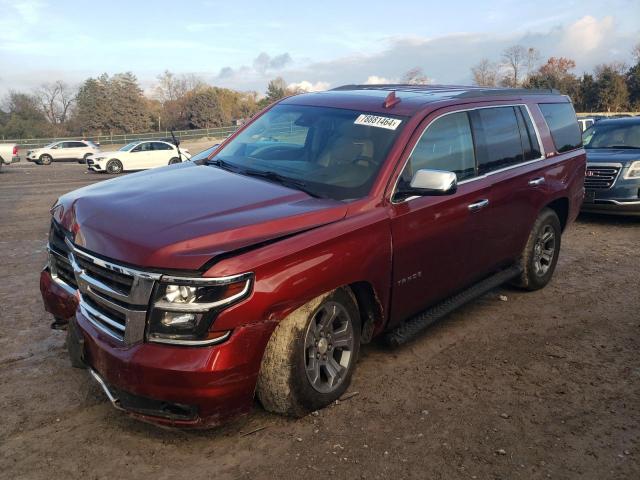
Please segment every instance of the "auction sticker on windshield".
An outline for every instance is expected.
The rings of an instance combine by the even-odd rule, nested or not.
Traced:
[[[353,124],[369,126],[388,129],[392,130],[396,130],[402,121],[402,120],[392,118],[388,117],[376,116],[374,115],[360,114]]]

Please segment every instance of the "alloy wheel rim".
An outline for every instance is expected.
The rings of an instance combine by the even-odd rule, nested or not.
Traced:
[[[110,173],[119,173],[121,169],[120,168],[117,163],[111,163],[108,167],[109,174]]]
[[[556,243],[555,232],[551,225],[546,225],[541,231],[537,237],[534,244],[533,264],[536,275],[543,276],[548,272],[552,265],[556,248]]]
[[[316,311],[309,324],[305,337],[305,368],[307,377],[312,387],[320,393],[330,393],[336,390],[343,382],[353,359],[354,338],[352,321],[346,309],[340,304],[336,302],[327,302]]]

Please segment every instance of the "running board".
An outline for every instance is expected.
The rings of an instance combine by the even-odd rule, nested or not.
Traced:
[[[425,329],[434,323],[470,301],[479,297],[499,286],[518,276],[522,273],[522,269],[518,266],[512,266],[493,275],[477,283],[463,291],[450,297],[442,302],[410,318],[394,329],[385,334],[386,343],[394,347],[399,346],[413,339]]]

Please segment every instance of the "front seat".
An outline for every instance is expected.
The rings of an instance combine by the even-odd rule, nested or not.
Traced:
[[[338,131],[329,139],[318,159],[318,164],[325,167],[349,164],[367,166],[373,161],[374,147],[373,141],[368,136],[370,127],[354,127],[353,123],[346,122],[338,127]]]

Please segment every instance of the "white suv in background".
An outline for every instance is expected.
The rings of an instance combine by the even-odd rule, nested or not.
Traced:
[[[44,147],[28,151],[26,155],[27,160],[42,165],[50,165],[53,161],[72,160],[84,163],[89,156],[100,152],[99,147],[88,141],[66,141],[66,140],[52,143]]]
[[[91,156],[87,160],[89,170],[114,174],[118,174],[126,170],[141,170],[179,163],[185,160],[189,160],[191,156],[188,150],[183,149],[179,150],[174,144],[163,141],[136,141],[128,144],[116,151],[104,152]]]

